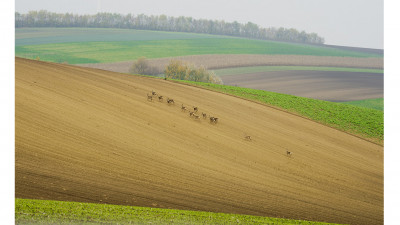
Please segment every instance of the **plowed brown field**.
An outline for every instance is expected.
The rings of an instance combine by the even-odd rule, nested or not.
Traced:
[[[383,91],[384,81],[383,74],[359,72],[320,71],[270,71],[268,72],[263,72],[234,75],[222,76],[221,79],[225,85],[244,87],[249,88],[269,91],[328,101],[340,102],[347,101],[353,101],[377,98],[383,98],[384,90]]]
[[[305,119],[259,104],[219,93],[162,80],[104,71],[16,58],[15,177],[16,197],[104,203],[236,213],[353,224],[383,224],[383,147]],[[188,107],[198,106],[200,111],[219,118],[218,124],[210,124],[207,120],[190,118],[187,112],[181,112],[181,103]],[[146,96],[151,90],[175,100],[175,105],[169,105],[165,102],[148,101]],[[290,156],[285,155],[287,150],[294,153]],[[252,140],[246,140],[245,135],[250,135]]]

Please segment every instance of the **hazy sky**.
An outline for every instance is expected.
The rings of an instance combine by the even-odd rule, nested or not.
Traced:
[[[69,12],[81,14],[94,14],[98,12],[113,12],[125,14],[131,13],[136,14],[178,16],[189,16],[196,18],[223,20],[230,22],[237,21],[243,23],[252,22],[264,27],[276,27],[295,28],[301,31],[314,32],[325,38],[326,44],[374,48],[383,48],[383,0],[15,0],[15,11],[25,13],[31,10],[38,10],[43,9],[54,12]]]

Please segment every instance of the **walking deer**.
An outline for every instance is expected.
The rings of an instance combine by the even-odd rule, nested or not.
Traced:
[[[216,124],[218,122],[218,118],[214,117],[210,117],[209,120],[210,118],[210,123],[212,123]]]
[[[147,100],[152,101],[152,96],[148,94],[147,95]]]
[[[175,103],[173,99],[171,99],[167,98],[167,103],[170,104],[174,104]]]
[[[186,111],[187,110],[185,106],[182,104],[181,109],[182,111]]]

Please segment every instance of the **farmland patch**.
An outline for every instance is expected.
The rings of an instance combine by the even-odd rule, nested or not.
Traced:
[[[233,38],[205,38],[201,39],[163,40],[112,41],[90,42],[77,42],[31,45],[20,45],[15,47],[15,53],[17,57],[34,58],[38,57],[43,60],[55,62],[66,61],[71,64],[88,63],[98,63],[115,62],[133,60],[143,56],[147,58],[157,58],[196,55],[219,54],[246,54],[269,55],[299,55],[349,57],[377,57],[383,59],[378,55],[347,51],[333,48],[311,46],[289,43]],[[83,62],[78,60],[78,58],[88,58],[89,60]]]
[[[45,199],[205,211],[266,216],[329,222],[357,224],[383,224],[383,151],[382,146],[276,108],[228,95],[171,81],[38,61],[17,58],[15,81],[15,192],[16,198]],[[190,107],[197,106],[199,111],[221,119],[215,125],[201,118],[199,122],[180,110],[181,104]],[[278,103],[295,104],[307,112],[317,108],[315,102],[309,102],[291,95],[289,101],[283,102],[274,95],[269,96]],[[338,116],[332,113],[354,116],[346,109],[354,109],[358,107],[332,103],[335,107],[326,111],[324,116],[334,123]],[[164,97],[174,99],[176,104],[147,100],[147,95],[153,90]],[[370,123],[361,117],[355,124]],[[289,157],[287,151],[293,152]]]
[[[360,68],[338,67],[334,67],[314,66],[316,67],[308,66],[254,66],[252,67],[239,67],[223,69],[220,69],[213,71],[219,76],[236,75],[254,73],[265,72],[288,71],[327,71],[348,72],[355,72],[378,73],[383,73],[383,69],[370,69]]]
[[[209,69],[216,69],[218,74],[236,74],[251,73],[247,70],[257,70],[252,72],[283,70],[300,66],[312,67],[316,69],[323,67],[327,67],[331,68],[330,70],[340,70],[341,67],[345,71],[374,72],[378,72],[383,70],[383,58],[366,58],[344,57],[322,56],[294,55],[266,55],[244,54],[216,54],[208,55],[194,55],[162,58],[148,59],[149,65],[156,68],[162,74],[168,64],[172,60],[178,60],[194,64],[198,66],[203,66]],[[121,62],[109,63],[79,64],[81,66],[106,70],[117,72],[128,73],[134,61],[125,61]],[[340,67],[339,69],[333,67]]]
[[[287,94],[310,98],[336,102],[351,101],[383,97],[383,74],[374,73],[354,72],[328,71],[272,71],[270,72],[264,72],[225,76],[221,77],[225,85],[236,86]]]
[[[15,46],[50,44],[78,42],[114,42],[160,40],[170,40],[193,39],[216,38],[226,38],[225,36],[201,34],[177,32],[151,31],[147,30],[122,29],[105,28],[15,28]]]

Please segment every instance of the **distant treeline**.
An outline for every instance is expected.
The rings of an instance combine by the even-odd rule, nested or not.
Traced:
[[[78,27],[101,28],[113,28],[134,29],[149,30],[183,32],[199,33],[219,35],[225,35],[258,39],[315,44],[323,44],[325,39],[314,33],[307,33],[303,31],[300,32],[293,28],[288,29],[284,28],[264,28],[260,27],[256,24],[249,22],[245,24],[238,23],[237,21],[232,22],[228,22],[217,20],[195,19],[191,17],[173,17],[164,15],[156,16],[148,16],[143,14],[137,15],[130,14],[124,15],[113,13],[98,13],[94,15],[82,15],[67,13],[55,13],[44,10],[39,11],[31,11],[27,14],[15,13],[15,24],[16,28],[21,27]]]

